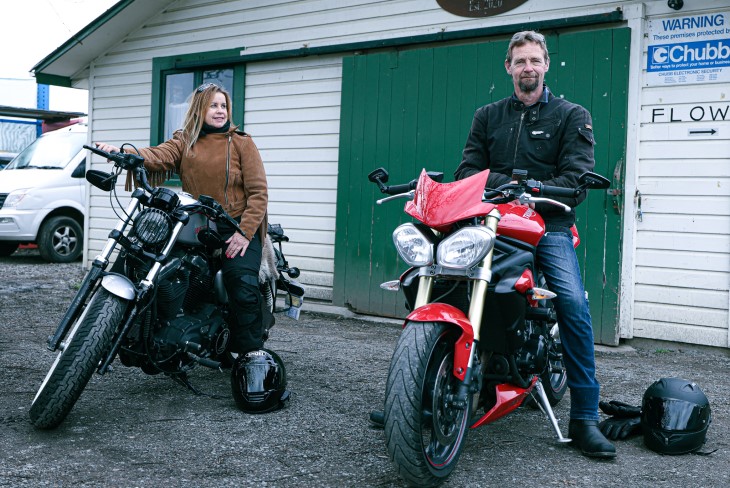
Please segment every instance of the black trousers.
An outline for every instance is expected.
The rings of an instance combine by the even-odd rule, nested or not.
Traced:
[[[262,297],[259,287],[259,270],[261,262],[262,246],[258,233],[256,233],[243,256],[238,255],[233,258],[225,257],[225,250],[229,244],[224,244],[222,257],[222,271],[224,283],[228,297],[231,314],[229,324],[231,331],[231,344],[228,350],[241,354],[263,347],[264,325],[262,315]],[[218,224],[218,230],[226,241],[233,233],[232,227],[224,224]]]

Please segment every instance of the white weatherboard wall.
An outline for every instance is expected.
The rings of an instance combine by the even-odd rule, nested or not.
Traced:
[[[632,336],[724,347],[729,347],[730,259],[730,83],[684,83],[661,85],[646,82],[648,74],[644,70],[641,101],[638,161],[636,168],[636,188],[626,196],[633,199],[633,214],[624,218],[634,220],[635,236],[633,319]],[[656,8],[647,12],[647,32],[650,20],[730,12],[727,6],[719,10],[718,2],[704,2],[707,7],[668,15]],[[645,69],[649,38],[645,36],[642,65]]]
[[[334,268],[334,248],[337,171],[342,62],[340,56],[314,56],[286,61],[263,62],[247,65],[244,129],[252,135],[265,162],[269,189],[269,220],[273,223],[280,223],[292,240],[285,245],[285,254],[291,266],[296,266],[305,271],[302,281],[307,282],[307,297],[331,300]]]
[[[664,87],[646,90],[643,96],[641,142],[638,168],[637,221],[635,286],[634,336],[675,340],[680,337],[684,342],[720,346],[728,346],[728,297],[730,270],[730,116],[728,112],[730,85],[699,85],[690,90],[685,87]],[[720,110],[726,117],[724,121],[707,119],[692,121],[689,115],[693,110],[698,116],[701,111]],[[690,130],[717,130],[715,136],[690,135]],[[667,114],[660,118],[657,113]]]

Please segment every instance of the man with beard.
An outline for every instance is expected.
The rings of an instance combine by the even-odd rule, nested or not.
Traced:
[[[513,79],[514,95],[477,109],[463,152],[462,161],[455,173],[456,179],[462,179],[484,170],[490,169],[487,188],[495,188],[514,181],[513,170],[527,170],[529,178],[541,181],[547,185],[575,188],[581,174],[594,168],[594,142],[591,116],[585,108],[554,96],[544,82],[544,77],[549,68],[550,60],[544,36],[532,30],[515,33],[509,44],[505,64],[506,71]],[[550,290],[558,295],[552,300],[557,314],[571,400],[569,434],[573,444],[586,456],[600,458],[615,458],[615,448],[602,434],[598,426],[599,384],[595,377],[594,345],[591,318],[573,242],[571,228],[575,222],[575,211],[566,212],[559,206],[538,203],[534,208],[545,220],[546,232],[537,246],[537,258]],[[554,198],[573,208],[585,199],[585,193],[575,198]]]

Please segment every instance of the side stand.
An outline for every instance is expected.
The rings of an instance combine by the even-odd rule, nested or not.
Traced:
[[[558,441],[560,443],[566,443],[571,442],[572,439],[564,437],[561,432],[558,423],[548,399],[543,386],[540,380],[538,380],[535,385],[539,398],[538,407],[547,415],[557,435]]]

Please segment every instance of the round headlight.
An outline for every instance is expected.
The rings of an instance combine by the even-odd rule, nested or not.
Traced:
[[[393,231],[393,239],[396,249],[403,260],[408,264],[412,266],[427,266],[433,264],[433,243],[416,227],[410,223],[400,225]]]
[[[151,208],[145,209],[136,217],[133,228],[133,234],[144,244],[152,246],[159,244],[167,240],[170,234],[172,227],[172,223],[170,217],[164,212],[160,210]]]
[[[470,268],[479,263],[494,246],[494,234],[488,228],[479,226],[474,226],[461,229],[450,236],[439,244],[437,252],[437,261],[441,266],[455,268]]]

